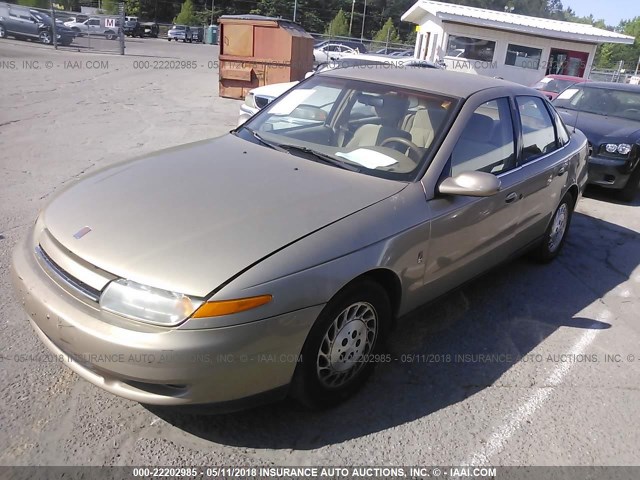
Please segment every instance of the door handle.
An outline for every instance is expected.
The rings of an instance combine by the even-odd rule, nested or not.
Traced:
[[[568,165],[567,163],[563,163],[559,168],[557,172],[557,176],[561,176],[565,174],[563,173],[566,173],[568,169]]]
[[[519,195],[515,192],[511,192],[505,199],[505,202],[508,203],[512,203],[518,200],[519,199]]]

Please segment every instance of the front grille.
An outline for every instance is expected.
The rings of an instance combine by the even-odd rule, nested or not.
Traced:
[[[272,99],[268,97],[256,96],[255,97],[255,102],[257,107],[259,108],[263,108],[268,105],[271,101]]]
[[[35,250],[36,256],[40,259],[41,263],[48,271],[54,277],[61,283],[71,288],[85,297],[97,303],[98,303],[100,296],[100,291],[99,291],[76,278],[71,275],[54,262],[45,252],[39,244]]]

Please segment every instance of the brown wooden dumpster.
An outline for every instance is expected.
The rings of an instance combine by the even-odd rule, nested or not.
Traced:
[[[313,38],[300,26],[287,20],[256,15],[227,15],[219,18],[219,94],[223,97],[243,99],[249,90],[256,87],[275,83],[302,80],[307,72],[312,71],[313,61]]]

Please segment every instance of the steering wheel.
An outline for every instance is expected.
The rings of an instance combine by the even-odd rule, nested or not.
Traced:
[[[417,158],[414,160],[419,161],[422,155],[422,151],[420,147],[411,141],[405,138],[401,137],[389,137],[382,141],[379,146],[383,146],[389,143],[399,143],[409,148],[413,152],[415,153]]]

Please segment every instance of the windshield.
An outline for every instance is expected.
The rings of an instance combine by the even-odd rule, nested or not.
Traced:
[[[572,80],[566,80],[550,78],[543,78],[540,82],[536,83],[533,88],[540,90],[549,92],[558,93],[562,91],[566,88],[574,84],[576,82]]]
[[[185,30],[185,26],[175,26],[174,25],[173,30]]]
[[[611,116],[633,120],[640,121],[640,88],[636,91],[621,90],[617,90],[609,88],[601,88],[590,86],[575,86],[566,90],[556,98],[557,99],[553,102],[556,107],[580,111],[607,116]]]
[[[314,161],[319,161],[366,174],[398,180],[411,180],[437,147],[436,142],[452,114],[457,101],[449,97],[379,84],[323,75],[315,75],[268,105],[240,128],[239,133],[243,138]]]

